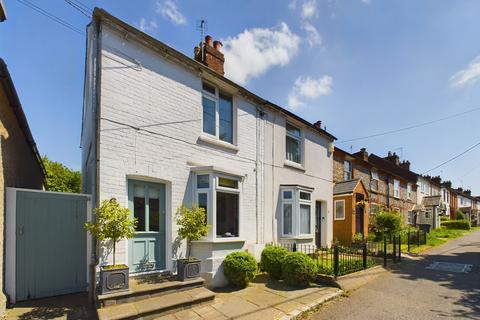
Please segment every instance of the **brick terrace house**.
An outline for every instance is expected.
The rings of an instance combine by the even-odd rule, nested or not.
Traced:
[[[211,226],[208,236],[193,243],[192,255],[202,260],[202,275],[211,287],[226,284],[222,266],[224,257],[232,251],[247,250],[258,257],[267,242],[309,243],[326,246],[332,242],[332,166],[334,137],[323,129],[262,98],[224,77],[221,43],[213,42],[210,36],[195,49],[193,58],[187,56],[97,8],[87,31],[87,44],[84,105],[81,142],[82,154],[82,175],[84,192],[91,194],[94,208],[102,200],[115,197],[140,221],[133,239],[121,241],[117,247],[117,261],[128,265],[132,274],[175,272],[176,259],[185,257],[185,241],[178,240],[175,213],[179,206],[197,204],[207,211],[207,223]],[[109,246],[100,245],[99,265],[111,264],[112,256]]]

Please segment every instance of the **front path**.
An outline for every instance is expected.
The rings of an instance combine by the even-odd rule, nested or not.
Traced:
[[[405,259],[390,272],[385,274],[377,279],[354,292],[347,298],[342,298],[323,307],[315,314],[310,319],[370,319],[461,319],[480,319],[480,229],[439,247],[429,250],[422,254],[423,258],[414,261]],[[448,271],[427,268],[435,262],[442,262],[471,265],[472,267],[467,273],[461,272],[463,265],[449,265],[443,264],[443,267],[451,267],[457,269]]]

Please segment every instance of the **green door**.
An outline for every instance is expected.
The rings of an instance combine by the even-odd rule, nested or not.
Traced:
[[[16,232],[16,300],[18,301],[70,293],[86,291],[87,287],[86,270],[87,257],[85,224],[87,215],[87,203],[88,199],[84,197],[45,192],[17,191]]]
[[[133,216],[138,220],[137,226],[134,238],[129,241],[129,266],[132,273],[160,270],[166,269],[165,230],[166,225],[165,218],[166,207],[165,184],[152,183],[130,180],[128,188],[129,206]]]

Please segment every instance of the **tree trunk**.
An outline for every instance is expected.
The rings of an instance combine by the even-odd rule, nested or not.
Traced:
[[[113,264],[115,267],[115,263],[116,249],[116,242],[117,241],[113,240]]]
[[[191,245],[191,241],[187,239],[187,259],[190,260]]]

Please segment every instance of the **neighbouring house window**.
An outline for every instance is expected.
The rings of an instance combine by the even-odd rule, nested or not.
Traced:
[[[334,211],[335,220],[344,220],[345,218],[345,200],[336,200],[334,201],[335,203],[334,207],[335,213]]]
[[[400,198],[400,184],[399,180],[395,179],[394,180],[394,197],[396,198]]]
[[[352,179],[353,178],[352,171],[352,163],[350,161],[346,160],[344,162],[344,181],[347,181]]]
[[[413,184],[409,183],[407,185],[407,199],[412,200],[412,185]]]
[[[311,227],[311,211],[312,213],[311,191],[297,187],[285,187],[281,189],[281,219],[282,217],[281,226],[281,236],[293,236],[310,235],[312,234]]]
[[[407,219],[407,223],[410,225],[414,224],[413,221],[413,214],[415,214],[411,211],[408,211]]]
[[[380,212],[380,206],[378,204],[372,203],[370,205],[370,213],[371,215]]]
[[[370,186],[372,190],[377,191],[378,191],[379,177],[378,170],[376,168],[372,168],[371,171],[371,186]]]
[[[302,138],[300,129],[286,122],[286,159],[290,161],[295,162],[300,164],[302,161]]]
[[[430,219],[432,215],[432,208],[427,208],[425,212],[425,217],[426,219]]]
[[[229,143],[233,143],[234,113],[232,96],[221,92],[215,87],[206,83],[203,83],[203,95],[202,99],[203,113],[203,132],[214,136],[221,140]]]
[[[391,209],[393,210],[391,211],[398,213],[400,213],[400,209],[396,207],[395,207]]]
[[[239,179],[228,177],[213,173],[208,174],[196,174],[196,200],[199,207],[204,209],[207,217],[206,222],[211,225],[215,222],[214,236],[218,238],[239,237],[240,196]]]

